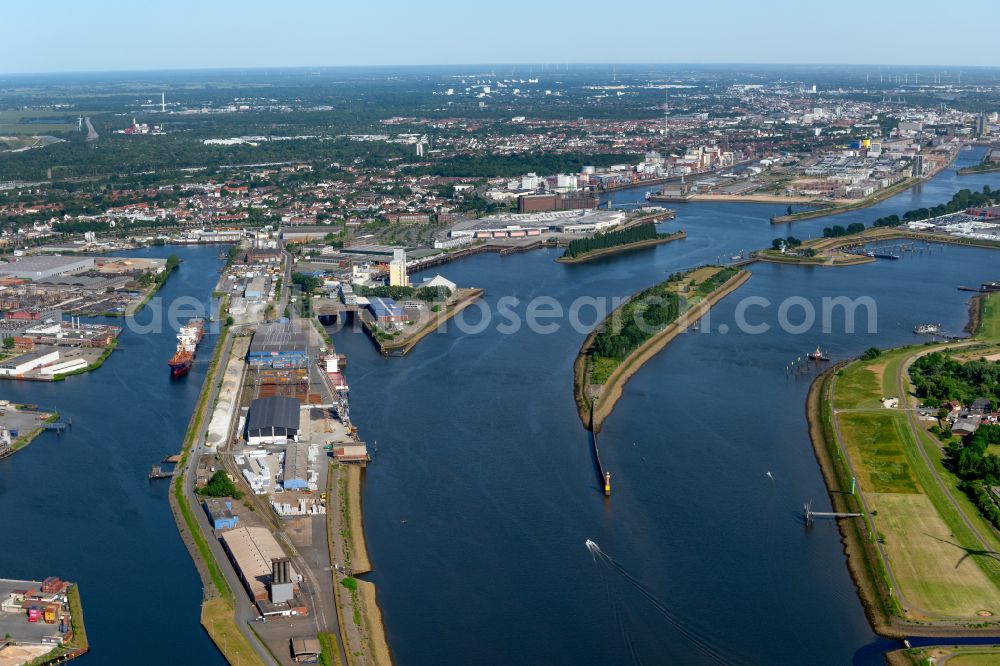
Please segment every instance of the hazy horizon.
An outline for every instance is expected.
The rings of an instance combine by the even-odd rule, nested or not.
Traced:
[[[657,5],[613,13],[603,3],[581,0],[571,10],[514,0],[502,6],[472,6],[451,0],[416,7],[396,0],[360,5],[341,5],[312,1],[295,4],[293,11],[274,12],[273,4],[258,0],[240,3],[152,2],[142,6],[115,0],[90,4],[85,15],[69,0],[52,0],[43,19],[36,8],[21,4],[5,7],[6,24],[12,27],[0,45],[0,68],[4,75],[291,68],[446,66],[494,63],[647,64],[839,65],[961,67],[1000,66],[1000,54],[984,50],[973,53],[946,47],[964,18],[983,26],[1000,19],[1000,5],[985,6],[966,0],[949,3],[947,15],[955,28],[945,35],[939,2],[915,0],[902,7],[848,0],[838,5],[834,23],[825,8],[778,0],[764,9],[729,0],[714,3],[710,22],[699,6]]]

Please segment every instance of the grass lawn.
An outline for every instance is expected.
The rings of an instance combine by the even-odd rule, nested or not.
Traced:
[[[927,495],[892,493],[876,493],[869,496],[871,507],[877,511],[876,528],[885,539],[885,546],[893,569],[907,602],[931,613],[973,619],[982,610],[1000,616],[1000,588],[993,584],[980,566],[980,560],[987,559],[990,555],[976,555],[962,547]],[[918,618],[923,614],[915,608],[909,608],[909,615]]]
[[[234,611],[226,599],[216,598],[203,603],[202,608],[201,621],[216,645],[231,664],[264,665],[261,660],[242,633],[236,628]]]
[[[993,293],[988,296],[983,304],[982,313],[980,324],[976,334],[977,337],[992,339],[1000,339],[1000,293]]]
[[[880,379],[881,369],[881,364],[877,373],[874,364],[854,363],[843,370],[841,375],[837,377],[834,405],[835,410],[865,408],[879,408],[883,393]]]
[[[321,633],[317,637],[321,644],[322,652],[320,656],[320,663],[324,666],[341,666],[340,656],[335,636],[328,633]]]
[[[859,455],[864,469],[857,469],[862,489],[868,492],[885,493],[921,493],[902,445],[899,433],[901,415],[888,410],[874,412],[841,413],[837,415],[842,435],[853,458]]]

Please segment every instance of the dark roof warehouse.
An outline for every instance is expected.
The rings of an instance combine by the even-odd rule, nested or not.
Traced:
[[[279,437],[296,438],[300,423],[300,402],[295,398],[284,396],[274,396],[255,399],[250,405],[247,423],[247,439]]]

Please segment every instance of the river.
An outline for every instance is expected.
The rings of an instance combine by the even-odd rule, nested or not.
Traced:
[[[807,531],[801,521],[802,504],[812,499],[815,511],[828,509],[828,499],[807,433],[803,405],[810,378],[786,376],[784,366],[820,344],[836,361],[875,345],[888,347],[918,340],[912,329],[918,322],[940,322],[946,331],[959,332],[967,321],[967,296],[955,287],[1000,278],[996,254],[986,250],[936,245],[902,259],[842,269],[755,264],[750,282],[719,304],[700,332],[681,336],[635,375],[601,433],[602,457],[613,475],[610,501],[599,491],[586,433],[579,424],[572,398],[572,362],[585,334],[564,324],[548,335],[526,329],[503,334],[494,323],[475,335],[457,329],[426,337],[406,358],[381,358],[364,335],[339,331],[333,341],[348,358],[354,422],[379,451],[364,485],[365,528],[390,646],[399,664],[525,662],[530,663],[710,663],[717,658],[739,663],[881,664],[881,653],[898,644],[873,636],[848,574],[835,524],[820,522]],[[662,229],[685,228],[688,239],[582,265],[557,265],[555,249],[508,256],[480,255],[435,269],[458,284],[485,287],[484,302],[495,315],[500,298],[514,296],[522,302],[512,310],[524,318],[527,300],[546,295],[566,309],[577,297],[622,297],[660,280],[673,271],[765,246],[777,235],[817,236],[824,226],[861,221],[945,201],[960,188],[1000,187],[1000,173],[958,177],[954,169],[979,161],[983,151],[974,149],[931,181],[868,209],[779,227],[768,222],[781,206],[731,203],[678,203],[678,218]],[[819,320],[799,336],[779,330],[778,304],[794,295],[819,308],[822,297],[874,298],[878,332],[847,334],[842,316],[834,316],[827,334]],[[750,295],[772,304],[750,309],[746,319],[772,327],[764,335],[739,331],[735,307]],[[639,200],[641,190],[614,194],[616,204]],[[595,541],[610,560],[585,549],[587,538]],[[464,320],[474,323],[478,311],[471,307]],[[802,321],[801,309],[792,309],[791,322]]]
[[[0,396],[12,401],[56,409],[73,424],[61,436],[45,432],[26,448],[0,462],[0,508],[6,539],[0,551],[0,577],[35,580],[51,575],[79,583],[91,652],[80,663],[226,664],[200,624],[201,580],[180,538],[167,501],[169,482],[147,480],[150,466],[169,454],[177,453],[202,384],[217,336],[210,331],[199,348],[199,359],[186,377],[172,381],[166,362],[174,352],[176,331],[164,327],[158,332],[140,333],[125,329],[119,347],[99,370],[56,382],[0,382]],[[128,253],[132,256],[164,257],[176,252],[184,261],[137,319],[140,324],[150,324],[158,303],[170,303],[182,298],[208,300],[218,277],[218,247],[157,247]]]
[[[406,358],[381,359],[365,336],[339,332],[334,342],[349,358],[353,418],[369,442],[378,441],[378,458],[368,469],[364,492],[366,529],[391,648],[400,663],[550,662],[706,661],[720,653],[741,662],[879,663],[881,651],[894,644],[872,636],[847,573],[835,528],[827,522],[806,531],[798,518],[804,501],[826,507],[826,495],[805,430],[803,403],[808,381],[785,378],[784,364],[820,343],[838,359],[875,344],[890,346],[913,340],[912,325],[931,320],[957,332],[966,320],[966,298],[955,285],[998,278],[995,253],[949,246],[901,260],[835,270],[756,264],[750,282],[718,306],[704,332],[682,336],[635,375],[602,432],[602,455],[613,474],[614,496],[608,501],[599,493],[587,441],[572,404],[572,361],[584,335],[564,325],[553,334],[450,331],[428,337]],[[126,330],[116,351],[100,370],[56,383],[4,382],[0,397],[58,409],[74,425],[61,436],[46,432],[26,449],[0,462],[0,507],[9,541],[0,552],[0,576],[29,579],[53,575],[80,582],[91,652],[83,663],[224,664],[199,622],[200,579],[177,533],[167,502],[168,484],[145,479],[150,465],[178,450],[217,336],[208,334],[191,375],[171,382],[165,363],[175,344],[172,330],[142,334]],[[687,229],[687,240],[581,265],[557,265],[550,250],[505,257],[481,255],[439,268],[450,280],[487,288],[484,302],[495,311],[499,298],[548,295],[564,306],[579,296],[625,296],[662,278],[669,272],[768,244],[779,233],[810,237],[832,222],[820,219],[774,228],[767,221],[775,206],[695,203],[678,205],[678,220],[662,227]],[[735,304],[751,294],[778,302],[787,296],[874,296],[878,306],[878,334],[823,333],[744,335],[734,324]],[[164,301],[209,298],[220,264],[217,247],[143,249],[145,256],[180,255],[185,261],[157,296]],[[928,183],[872,208],[835,217],[841,225],[946,200],[960,187],[1000,186],[1000,173],[957,178],[952,168]],[[753,323],[775,323],[775,307],[753,309]],[[614,562],[590,554],[584,540],[595,540]],[[956,167],[977,162],[982,151],[961,154]],[[635,201],[642,193],[621,192],[615,201]]]

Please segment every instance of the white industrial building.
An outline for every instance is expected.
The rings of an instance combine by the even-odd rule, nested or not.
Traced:
[[[39,349],[34,351],[12,358],[0,363],[0,375],[11,376],[20,376],[30,371],[56,362],[59,358],[59,351],[54,349]]]
[[[35,280],[64,274],[93,267],[95,263],[93,257],[80,257],[56,255],[39,255],[20,258],[18,261],[0,265],[0,274],[22,279]]]

